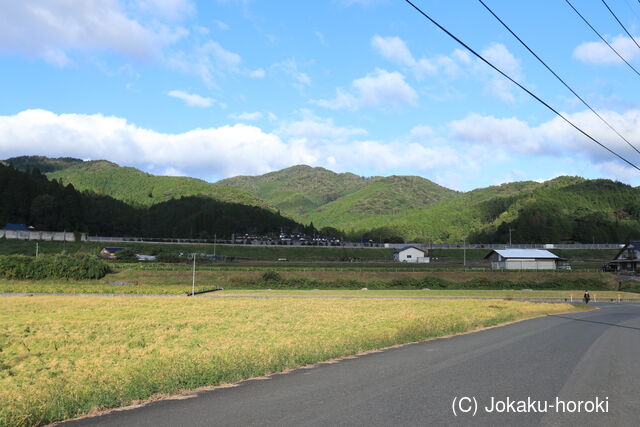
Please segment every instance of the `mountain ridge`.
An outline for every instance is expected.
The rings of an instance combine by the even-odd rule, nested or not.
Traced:
[[[611,242],[640,237],[640,189],[607,179],[591,180],[579,177],[562,176],[544,182],[522,181],[459,192],[441,186],[422,177],[401,175],[364,177],[351,173],[337,173],[324,168],[298,165],[261,175],[232,177],[213,183],[186,177],[160,177],[129,167],[122,167],[107,161],[81,161],[77,159],[48,161],[40,156],[33,161],[63,167],[47,174],[50,179],[72,184],[80,190],[96,191],[137,206],[150,206],[182,197],[194,196],[254,206],[268,207],[300,223],[313,224],[316,228],[331,227],[346,233],[351,240],[370,238],[374,240],[432,242],[495,242],[508,241],[508,233],[511,228],[513,241],[523,243],[543,243],[547,241]],[[23,166],[29,163],[23,156],[21,161]]]

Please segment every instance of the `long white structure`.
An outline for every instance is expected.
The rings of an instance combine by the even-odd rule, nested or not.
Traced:
[[[557,264],[560,258],[554,254],[546,250],[534,249],[507,249],[503,250],[494,250],[485,257],[485,259],[490,259],[492,269],[521,270],[553,270],[557,268]]]

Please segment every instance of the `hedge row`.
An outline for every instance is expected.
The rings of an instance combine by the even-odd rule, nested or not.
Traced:
[[[11,279],[30,280],[55,279],[99,279],[105,276],[109,271],[108,265],[102,260],[96,257],[85,256],[77,257],[62,254],[54,255],[43,255],[36,257],[32,257],[20,255],[0,256],[0,277]]]
[[[603,290],[610,289],[606,282],[595,278],[558,278],[542,282],[526,281],[519,281],[515,282],[501,279],[490,280],[485,278],[477,278],[464,282],[454,282],[435,277],[409,278],[388,281],[376,280],[364,283],[356,280],[342,280],[326,282],[305,278],[284,279],[277,271],[266,271],[258,281],[245,282],[241,287],[260,289],[260,288],[285,289],[359,289],[365,286],[369,289],[396,289],[415,290],[427,288],[432,289],[476,289],[493,290],[512,289],[516,290],[525,289],[568,290],[580,289]]]

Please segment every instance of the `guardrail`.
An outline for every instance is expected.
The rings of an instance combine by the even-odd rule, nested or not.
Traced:
[[[621,249],[625,244],[618,243],[596,244],[583,244],[579,243],[569,244],[519,244],[489,243],[461,243],[445,244],[411,243],[398,244],[394,243],[377,243],[345,242],[335,245],[323,243],[316,245],[293,241],[289,244],[273,244],[269,242],[235,243],[228,240],[216,239],[215,243],[222,245],[247,246],[304,247],[318,247],[339,248],[343,247],[354,248],[385,248],[396,249],[408,246],[414,246],[426,249],[505,249],[513,248],[524,249]],[[162,238],[132,237],[88,236],[86,240],[94,242],[141,242],[175,244],[214,244],[213,239]]]

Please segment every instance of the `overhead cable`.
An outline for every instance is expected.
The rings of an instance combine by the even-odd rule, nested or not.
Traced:
[[[623,29],[626,33],[640,50],[640,46],[633,36],[630,33],[622,23],[613,11],[606,2],[605,0],[601,0],[602,2],[609,11],[614,18]]]
[[[590,27],[592,31],[596,33],[601,40],[623,61],[638,75],[640,76],[640,72],[627,61],[608,41],[595,29],[583,15],[579,12],[569,0],[565,0],[565,1],[583,21]]]
[[[551,73],[589,109],[604,123],[633,149],[640,155],[640,150],[628,140],[603,117],[593,108],[571,87],[543,60],[539,56],[500,18],[494,12],[483,0],[478,0],[491,14],[496,19],[544,66]]]
[[[410,0],[405,0],[410,6],[454,40],[487,65],[506,78],[550,110],[575,129],[605,150],[622,160],[636,170],[640,171],[640,167],[636,165],[611,149],[587,133],[567,118],[546,102],[497,67],[456,36],[449,31],[421,9]]]

